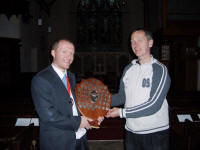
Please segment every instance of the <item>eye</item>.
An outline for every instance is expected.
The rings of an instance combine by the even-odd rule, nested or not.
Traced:
[[[135,44],[137,42],[135,40],[131,40],[131,44]]]
[[[67,53],[71,56],[73,56],[75,55],[71,52]]]
[[[65,54],[67,52],[64,50],[62,50],[61,53]]]

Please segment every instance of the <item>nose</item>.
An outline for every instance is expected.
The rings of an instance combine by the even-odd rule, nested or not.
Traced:
[[[71,56],[68,52],[67,54],[66,52],[65,57],[69,59],[70,57],[71,59]]]
[[[74,60],[73,59],[73,55],[68,54],[67,56],[66,54],[66,59],[68,59],[70,61]]]

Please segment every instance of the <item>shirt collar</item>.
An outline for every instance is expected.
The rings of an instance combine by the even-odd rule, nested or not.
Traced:
[[[132,62],[133,65],[137,65],[135,64],[143,65],[153,64],[156,60],[157,61],[151,54],[151,60],[148,62],[144,64],[140,64],[139,63],[139,60],[138,59],[134,59]]]
[[[53,64],[51,64],[54,70],[62,80],[64,76],[66,74],[67,76],[67,70],[64,71],[66,72],[64,72],[59,69],[52,63]]]

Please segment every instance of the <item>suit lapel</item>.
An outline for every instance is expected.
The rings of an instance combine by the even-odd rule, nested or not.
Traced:
[[[54,70],[51,65],[49,68],[49,69],[53,76],[52,75],[52,79],[54,83],[54,85],[56,85],[60,86],[63,91],[68,98],[67,98],[71,103],[71,100],[66,88],[65,87],[62,81],[58,75]],[[75,101],[78,113],[80,116],[80,113],[78,109],[77,104],[75,93],[74,91],[75,87],[74,88],[75,84],[72,84],[75,82],[72,76],[71,72],[68,71],[68,76],[71,88],[71,92],[73,96],[74,100]]]
[[[54,70],[52,66],[50,66],[49,69],[52,75],[52,77],[51,78],[55,86],[58,86],[58,89],[62,90],[61,91],[62,94],[63,92],[63,96],[66,96],[66,100],[70,101],[71,103],[71,100],[66,88],[62,81],[58,75]]]
[[[59,84],[59,86],[60,86],[64,89],[66,89],[62,81],[58,75],[54,70],[52,66],[49,67],[52,74],[53,75],[52,80],[53,80],[55,84]]]
[[[76,101],[75,93],[74,90],[75,88],[73,83],[74,83],[71,73],[68,71],[68,77],[70,84],[71,88],[71,92],[73,96],[75,101]]]
[[[75,84],[72,84],[75,82],[73,78],[72,77],[71,73],[68,71],[68,76],[71,88],[71,92],[73,96],[77,109],[79,116],[81,115],[77,105],[77,102],[75,92],[75,86],[74,88]]]

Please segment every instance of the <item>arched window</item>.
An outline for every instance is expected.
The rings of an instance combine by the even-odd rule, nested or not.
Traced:
[[[121,19],[122,13],[122,9],[121,11],[122,6],[120,5],[119,1],[115,0],[80,0],[80,1],[77,8],[77,48],[81,51],[121,51],[122,33]]]

